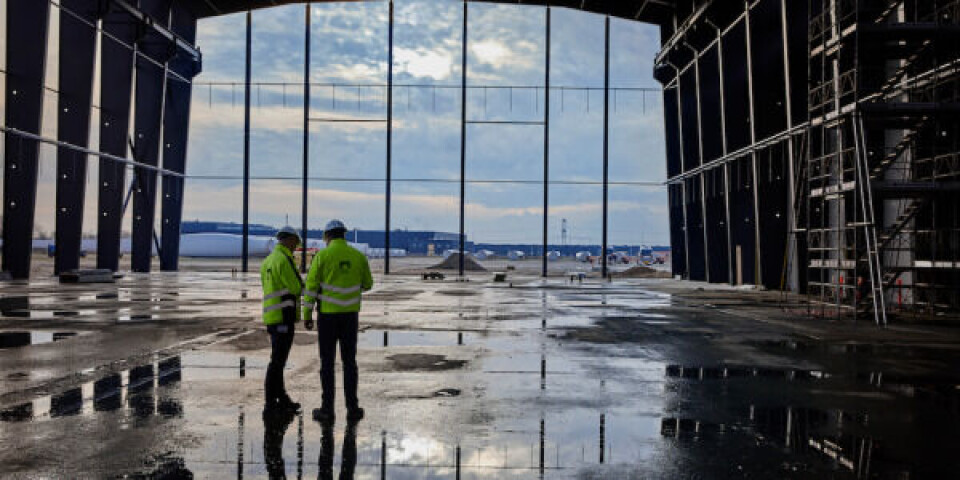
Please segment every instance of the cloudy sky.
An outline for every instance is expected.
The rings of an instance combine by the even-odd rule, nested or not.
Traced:
[[[383,229],[385,215],[386,131],[383,122],[331,123],[319,119],[385,119],[386,101],[388,7],[386,2],[333,2],[312,7],[311,98],[310,157],[309,224],[318,229],[333,216],[362,229]],[[457,231],[459,219],[461,38],[462,4],[456,0],[396,0],[392,227]],[[551,92],[550,180],[549,230],[551,243],[560,243],[562,218],[567,220],[570,243],[599,243],[601,234],[604,17],[555,7],[552,16],[552,85],[581,88]],[[650,73],[660,37],[656,28],[615,18],[612,23],[611,86],[621,88],[610,95],[610,168],[610,194],[610,239],[613,244],[669,243],[665,188],[637,184],[665,179],[661,100],[659,92],[630,90],[637,87],[658,88]],[[277,226],[300,223],[305,5],[292,5],[253,12],[253,78],[251,152],[251,222]],[[245,13],[201,20],[197,40],[204,55],[203,73],[196,78],[192,108],[184,220],[241,221]],[[466,231],[471,240],[499,243],[540,242],[543,210],[543,126],[474,124],[467,127]],[[530,6],[470,4],[467,117],[471,120],[542,121],[544,113],[544,9]],[[54,162],[43,161],[37,215],[38,229],[52,222]],[[90,170],[84,230],[95,231],[96,168]],[[48,85],[56,87],[56,72],[48,72]]]

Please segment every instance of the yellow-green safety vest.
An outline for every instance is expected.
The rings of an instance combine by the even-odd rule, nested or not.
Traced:
[[[334,239],[314,256],[307,278],[303,299],[304,309],[313,309],[318,301],[320,313],[344,313],[360,311],[362,291],[371,290],[373,281],[368,261],[364,254],[352,247],[343,239]]]
[[[269,326],[283,323],[283,310],[289,308],[294,322],[299,320],[297,308],[298,300],[302,292],[303,283],[294,263],[293,256],[289,249],[282,245],[276,245],[273,251],[263,262],[261,268],[261,280],[263,291],[263,323]]]

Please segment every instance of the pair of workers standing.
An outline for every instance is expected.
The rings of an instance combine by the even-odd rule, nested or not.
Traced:
[[[287,395],[284,385],[283,373],[293,341],[296,323],[302,318],[307,329],[313,329],[315,310],[317,314],[318,347],[321,361],[322,407],[313,410],[313,419],[328,422],[334,420],[335,376],[335,359],[338,344],[343,367],[344,391],[348,421],[362,419],[365,411],[359,406],[357,394],[358,378],[356,355],[359,315],[362,293],[372,288],[373,283],[368,261],[364,254],[350,246],[345,240],[346,228],[342,222],[335,220],[327,224],[322,237],[328,246],[315,255],[305,282],[301,278],[293,258],[293,252],[300,243],[299,235],[292,227],[285,227],[277,234],[278,244],[261,265],[261,278],[263,289],[263,321],[271,338],[271,355],[265,378],[265,414],[273,412],[297,412],[301,407]]]

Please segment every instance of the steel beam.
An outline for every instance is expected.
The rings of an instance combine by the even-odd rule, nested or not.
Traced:
[[[606,279],[608,275],[607,257],[608,243],[609,172],[609,95],[610,73],[610,36],[611,20],[608,15],[605,20],[605,39],[604,62],[604,109],[603,132],[603,176],[602,228],[601,269],[602,277]]]
[[[252,13],[249,9],[246,13],[245,50],[244,117],[243,144],[243,174],[242,197],[242,234],[241,257],[241,272],[247,273],[249,269],[249,197],[250,167],[250,119],[251,113],[250,109],[251,69],[252,21]]]
[[[301,201],[301,228],[304,245],[304,253],[301,257],[301,263],[300,268],[302,273],[307,273],[306,248],[308,229],[309,163],[309,133],[310,111],[310,80],[312,3],[308,2],[305,11],[304,63],[303,80],[304,95],[303,102],[303,165]]]
[[[194,46],[192,42],[186,40],[172,31],[165,19],[158,19],[162,21],[157,23],[157,19],[153,18],[143,12],[146,9],[142,4],[139,9],[126,0],[108,0],[139,22],[145,28],[150,30],[156,35],[171,42],[175,46],[177,50],[181,50],[188,54],[198,64],[202,61],[202,56],[199,50]],[[172,4],[175,2],[164,2]]]
[[[87,148],[90,136],[90,118],[97,37],[97,30],[88,24],[97,20],[98,13],[96,4],[74,0],[63,0],[62,5],[82,18],[71,15],[59,15],[59,88],[57,104],[57,140]],[[55,250],[54,273],[78,269],[80,254],[88,156],[67,148],[58,148],[57,153],[55,240]]]
[[[547,255],[549,239],[548,234],[549,208],[549,137],[550,131],[549,127],[550,113],[550,80],[551,58],[551,7],[548,5],[545,10],[545,81],[544,120],[543,129],[544,143],[543,148],[544,152],[543,209],[543,243],[542,276],[547,278],[548,274],[548,262]]]
[[[389,0],[388,35],[388,71],[387,86],[386,159],[385,202],[384,275],[390,275],[391,224],[392,177],[392,151],[393,129],[393,106],[394,28],[395,17],[394,2]]]

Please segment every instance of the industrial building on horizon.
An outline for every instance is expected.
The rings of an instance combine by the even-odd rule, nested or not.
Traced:
[[[459,247],[459,239],[456,233],[425,230],[413,230],[397,229],[390,232],[390,249],[403,250],[409,255],[441,255],[451,250],[456,251]],[[465,251],[470,252],[489,251],[496,255],[507,255],[511,252],[522,252],[529,257],[538,257],[544,254],[543,246],[538,243],[492,243],[471,241],[468,237],[465,241]],[[243,225],[238,223],[194,220],[182,222],[181,227],[181,235],[204,234],[219,234],[242,235]],[[383,249],[386,245],[384,230],[375,230],[353,229],[348,232],[347,239],[353,243],[365,245],[372,249]],[[601,248],[600,244],[578,244],[558,245],[550,244],[547,248],[547,252],[557,252],[562,256],[575,257],[577,253],[586,252],[599,257]],[[632,245],[611,245],[608,249],[612,252],[623,252],[631,256],[652,255],[654,251],[662,255],[670,250],[670,246]],[[278,231],[278,227],[261,224],[248,224],[248,234],[253,237],[271,237]],[[323,229],[309,229],[306,235],[307,239],[322,239]]]

